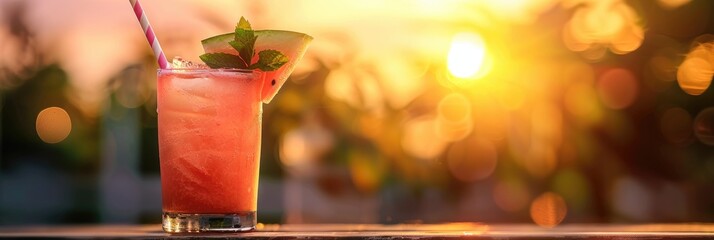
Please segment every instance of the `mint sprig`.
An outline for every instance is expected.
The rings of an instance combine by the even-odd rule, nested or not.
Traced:
[[[259,69],[263,71],[272,71],[279,68],[289,61],[288,57],[279,51],[270,49],[258,52],[258,60],[255,64],[250,64],[255,54],[254,46],[257,38],[249,22],[243,16],[235,26],[234,36],[234,40],[227,43],[238,52],[238,55],[223,53],[207,53],[200,56],[200,59],[207,65],[212,68],[231,68],[254,69]]]
[[[232,54],[222,53],[207,53],[199,56],[202,61],[211,68],[235,68],[244,69],[248,68],[247,66],[240,57]]]
[[[257,39],[253,32],[250,23],[244,18],[242,16],[235,28],[234,41],[228,42],[232,47],[237,50],[241,59],[248,65],[252,62],[252,58],[255,53],[254,50],[254,45]]]

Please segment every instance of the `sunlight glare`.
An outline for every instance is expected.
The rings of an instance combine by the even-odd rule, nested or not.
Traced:
[[[448,68],[451,74],[460,78],[471,78],[476,76],[483,67],[486,56],[486,47],[481,36],[473,33],[458,33],[453,39],[448,55]]]

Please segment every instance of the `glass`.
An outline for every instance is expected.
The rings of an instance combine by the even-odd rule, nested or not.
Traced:
[[[254,229],[256,224],[256,215],[262,115],[261,90],[263,83],[263,73],[246,70],[210,69],[159,69],[158,74],[157,96],[158,128],[163,214],[162,219],[164,231],[177,233],[186,232],[205,232],[248,231]]]

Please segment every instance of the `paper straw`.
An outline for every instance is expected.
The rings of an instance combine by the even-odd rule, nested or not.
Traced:
[[[140,3],[136,0],[129,0],[129,1],[133,8],[135,14],[145,34],[146,38],[152,49],[157,60],[158,64],[161,69],[169,69],[170,67],[168,62],[156,36]]]

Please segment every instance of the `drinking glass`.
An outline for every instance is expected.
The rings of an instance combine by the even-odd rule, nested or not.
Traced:
[[[261,88],[263,84],[263,73],[258,71],[231,69],[159,69],[157,89],[158,130],[163,213],[162,220],[164,231],[174,233],[199,232],[249,231],[256,227],[256,217],[262,117]]]

